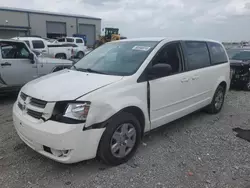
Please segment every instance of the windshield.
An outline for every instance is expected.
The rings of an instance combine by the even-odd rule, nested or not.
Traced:
[[[97,48],[83,58],[74,65],[73,69],[81,71],[93,72],[103,74],[114,75],[125,76],[134,74],[150,53],[158,43],[157,41],[121,41],[119,42],[107,43]]]
[[[230,59],[235,60],[241,60],[243,61],[250,60],[250,50],[234,49],[230,49],[232,50],[228,50],[227,52]]]

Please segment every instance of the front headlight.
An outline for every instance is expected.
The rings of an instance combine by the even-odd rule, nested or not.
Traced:
[[[75,119],[76,120],[84,121],[88,118],[87,117],[90,107],[90,102],[85,102],[81,103],[68,103],[68,104],[63,116],[67,118]]]

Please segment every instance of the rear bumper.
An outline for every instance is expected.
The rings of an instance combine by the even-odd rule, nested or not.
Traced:
[[[100,139],[105,129],[95,129],[87,130],[83,131],[84,124],[71,125],[52,121],[48,121],[41,123],[35,123],[30,121],[21,115],[22,113],[15,103],[13,109],[13,120],[15,128],[20,138],[30,147],[34,150],[43,155],[49,158],[62,163],[73,163],[94,158],[96,155]],[[52,152],[48,152],[45,147],[55,150],[62,151],[68,151],[67,155],[61,156],[56,155]]]

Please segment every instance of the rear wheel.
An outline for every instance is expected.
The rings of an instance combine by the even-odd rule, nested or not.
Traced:
[[[80,60],[81,59],[86,55],[84,53],[80,51],[81,52],[78,52],[77,56]]]
[[[207,105],[206,111],[211,114],[216,114],[220,112],[223,106],[224,102],[226,88],[221,85],[219,85],[215,92],[215,93],[213,97],[213,99],[210,105],[208,107]]]
[[[141,139],[141,127],[139,122],[133,114],[122,112],[111,119],[105,131],[104,132],[99,145],[98,151],[98,155],[101,159],[103,161],[107,164],[112,165],[118,165],[124,163],[130,159],[133,155],[138,147],[139,144]]]
[[[66,55],[64,54],[56,54],[55,58],[62,59],[66,59]]]

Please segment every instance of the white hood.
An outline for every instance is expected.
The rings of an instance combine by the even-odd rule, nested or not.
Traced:
[[[74,100],[79,97],[98,89],[105,86],[118,81],[122,79],[122,76],[115,76],[98,74],[81,72],[72,70],[61,70],[63,71],[56,72],[42,77],[32,81],[27,84],[22,88],[22,92],[32,97],[43,100],[48,101],[55,101]]]
[[[45,63],[50,64],[48,63],[55,64],[72,65],[73,63],[73,61],[65,59],[59,59],[47,57],[37,57],[37,58],[40,64],[41,63]]]

